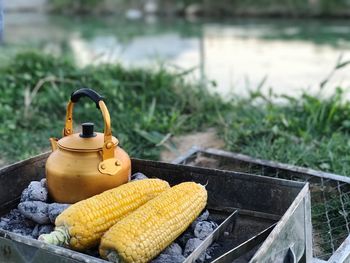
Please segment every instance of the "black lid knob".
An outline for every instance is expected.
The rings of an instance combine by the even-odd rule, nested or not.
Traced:
[[[96,135],[96,133],[94,133],[94,123],[83,123],[82,126],[82,133],[80,133],[80,137],[84,138],[88,138],[95,137]]]

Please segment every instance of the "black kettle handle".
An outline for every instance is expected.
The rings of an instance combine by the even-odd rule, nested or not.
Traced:
[[[71,101],[74,103],[78,102],[81,97],[87,97],[91,99],[91,100],[95,102],[97,108],[100,109],[99,102],[100,101],[104,99],[104,97],[100,95],[95,91],[91,89],[87,88],[82,88],[78,90],[73,92],[71,95]]]

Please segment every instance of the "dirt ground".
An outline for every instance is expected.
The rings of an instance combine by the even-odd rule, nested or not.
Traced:
[[[220,149],[225,146],[224,141],[219,138],[215,129],[211,128],[204,132],[200,132],[179,136],[174,137],[170,140],[176,145],[176,150],[170,150],[166,149],[161,152],[161,160],[164,161],[168,161],[168,162],[173,160],[179,156],[185,154],[193,145],[205,148],[215,148]]]

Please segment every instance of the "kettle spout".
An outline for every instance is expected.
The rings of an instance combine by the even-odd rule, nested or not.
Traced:
[[[58,139],[56,138],[50,138],[51,147],[52,151],[54,151],[58,148],[57,143]]]

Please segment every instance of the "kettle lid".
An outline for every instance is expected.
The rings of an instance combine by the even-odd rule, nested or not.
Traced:
[[[72,151],[89,152],[102,150],[104,143],[104,133],[94,132],[94,123],[82,123],[82,132],[69,135],[62,138],[57,142],[59,147],[63,149]],[[118,142],[117,138],[112,136],[113,147],[117,146]]]

